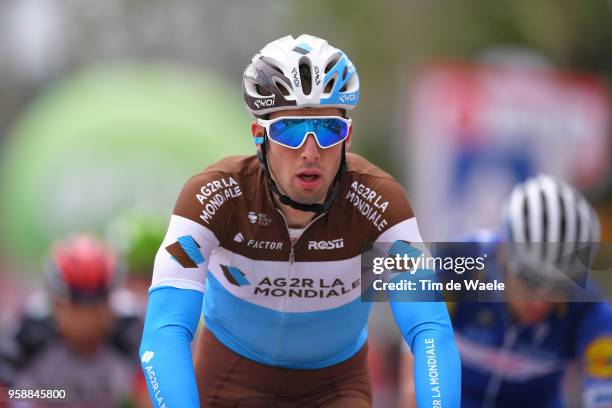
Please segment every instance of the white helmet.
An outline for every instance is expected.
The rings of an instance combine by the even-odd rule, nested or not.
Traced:
[[[291,36],[281,38],[268,44],[255,55],[246,69],[243,78],[243,92],[247,108],[254,116],[261,116],[275,111],[307,107],[334,107],[348,110],[354,108],[359,100],[359,79],[354,65],[342,51],[329,45],[325,40],[307,34],[303,34],[295,39]]]
[[[579,192],[561,180],[545,175],[541,175],[517,185],[513,190],[505,208],[506,237],[511,251],[510,256],[516,265],[526,266],[533,278],[554,283],[576,274],[586,272],[593,253],[589,252],[588,259],[581,259],[579,255],[580,251],[591,249],[590,244],[599,242],[600,231],[598,218],[593,208]]]

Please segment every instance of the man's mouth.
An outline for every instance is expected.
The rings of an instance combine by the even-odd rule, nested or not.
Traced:
[[[315,170],[305,170],[298,172],[297,176],[301,179],[307,181],[313,181],[317,179],[321,176],[320,172]]]
[[[303,187],[316,187],[320,181],[322,177],[320,172],[316,170],[304,170],[297,173],[297,178],[300,180]]]

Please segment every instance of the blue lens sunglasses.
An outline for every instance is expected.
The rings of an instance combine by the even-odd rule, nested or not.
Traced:
[[[304,144],[306,139],[309,134],[313,134],[319,147],[326,149],[331,147],[343,141],[348,137],[352,123],[351,119],[334,116],[289,116],[287,117],[279,117],[271,120],[257,119],[257,123],[265,128],[267,134],[270,140],[278,144],[291,149],[298,149]],[[263,137],[255,138],[255,143],[259,144],[263,143]]]

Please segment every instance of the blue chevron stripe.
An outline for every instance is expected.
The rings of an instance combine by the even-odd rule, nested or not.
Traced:
[[[234,279],[235,279],[239,286],[251,285],[250,284],[250,283],[237,267],[231,266],[227,266],[228,269]]]
[[[186,236],[178,237],[178,241],[181,247],[192,261],[197,265],[202,264],[205,260],[200,251],[199,246],[196,242],[193,237],[188,235]]]

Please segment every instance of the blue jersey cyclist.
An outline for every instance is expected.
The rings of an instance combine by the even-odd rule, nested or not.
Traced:
[[[481,231],[460,240],[466,243],[452,245],[456,253],[458,248],[472,256],[487,256],[483,278],[490,282],[504,280],[506,287],[502,299],[491,302],[460,301],[449,304],[457,343],[462,358],[462,407],[560,407],[580,403],[586,407],[612,407],[612,308],[601,297],[586,268],[592,243],[599,241],[599,224],[595,212],[581,194],[565,183],[549,176],[542,175],[515,186],[504,210],[504,228],[499,232]],[[573,362],[579,370],[566,378],[582,380],[562,382]],[[438,255],[449,255],[448,250]]]
[[[359,102],[359,80],[354,65],[342,51],[311,35],[288,36],[270,43],[254,56],[244,73],[243,90],[246,106],[255,118],[251,128],[258,155],[225,158],[188,180],[179,197],[166,235],[156,257],[140,356],[154,406],[260,407],[279,406],[371,407],[371,390],[367,367],[367,321],[372,304],[361,301],[361,255],[369,245],[378,242],[421,242],[421,236],[404,189],[392,177],[358,155],[348,154],[353,124],[346,114]],[[421,406],[458,407],[460,398],[460,364],[447,311],[443,303],[390,303],[398,327],[416,358],[414,373],[417,398]],[[437,378],[430,379],[426,360],[433,347],[437,354]],[[198,338],[193,357],[190,347],[202,310],[206,327]]]

